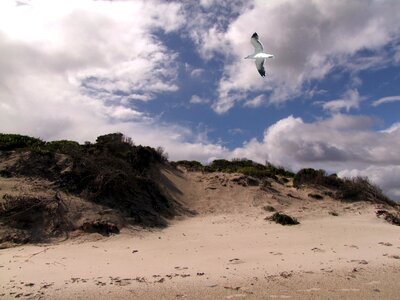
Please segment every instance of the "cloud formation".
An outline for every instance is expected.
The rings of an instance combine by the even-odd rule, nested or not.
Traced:
[[[372,106],[378,106],[382,104],[395,102],[400,101],[400,95],[396,95],[398,96],[393,96],[383,97],[377,100],[372,103]]]
[[[227,112],[238,102],[246,100],[253,92],[268,94],[270,103],[282,103],[305,93],[305,85],[311,81],[322,79],[334,69],[341,68],[352,73],[382,65],[383,61],[388,61],[390,53],[385,52],[384,47],[390,43],[395,43],[400,31],[397,12],[400,8],[400,2],[393,0],[357,0],[346,2],[296,0],[286,0],[282,1],[254,1],[253,5],[244,7],[243,11],[227,28],[207,27],[198,34],[201,38],[195,39],[206,58],[215,55],[227,56],[225,69],[218,88],[218,98],[212,106],[217,113]],[[249,41],[254,30],[258,33],[266,51],[275,55],[275,59],[266,63],[266,79],[260,78],[248,61],[243,60],[244,56],[254,51]],[[373,56],[366,56],[361,53],[366,50],[373,52]]]
[[[400,11],[400,2],[393,0],[357,0],[346,2],[293,0],[271,1],[225,1],[203,0],[198,4],[193,2],[151,1],[34,0],[21,2],[2,0],[0,6],[0,131],[33,135],[45,139],[72,139],[82,142],[109,132],[121,132],[133,138],[135,143],[164,147],[172,159],[194,159],[206,162],[216,158],[246,157],[261,162],[267,161],[296,170],[305,167],[323,168],[345,176],[370,174],[371,178],[392,195],[400,198],[395,179],[399,179],[400,123],[395,123],[379,131],[374,130],[377,121],[371,117],[344,115],[360,108],[365,98],[359,94],[360,81],[359,72],[376,68],[391,62],[399,63],[399,48],[395,40],[399,33],[398,11]],[[253,108],[282,103],[300,95],[307,99],[326,95],[329,91],[308,84],[324,78],[334,70],[350,73],[352,80],[345,93],[337,99],[318,103],[332,116],[314,121],[306,121],[299,117],[289,116],[269,125],[261,139],[252,138],[236,149],[225,148],[223,141],[213,142],[207,138],[208,131],[199,133],[189,127],[163,121],[162,117],[140,109],[141,105],[162,95],[162,101],[181,90],[180,71],[185,68],[189,80],[182,99],[194,104],[209,104],[216,113],[223,114],[236,105]],[[258,32],[267,52],[275,54],[275,59],[266,63],[267,79],[261,78],[250,61],[242,59],[253,51],[249,38],[254,31]],[[192,54],[186,42],[185,54],[178,52],[180,48],[172,49],[159,37],[164,34],[188,40],[195,44],[199,56],[188,64],[182,57]],[[239,124],[225,124],[225,118],[214,123],[226,125],[228,134],[245,137]],[[373,101],[373,107],[400,100],[399,96],[389,96]],[[207,80],[211,83],[203,90],[186,91],[191,87]],[[390,51],[385,48],[390,43],[394,45]],[[217,65],[211,72],[207,67]],[[209,100],[216,95],[216,101]]]
[[[230,153],[231,158],[236,157],[246,157],[262,163],[266,161],[289,168],[295,171],[305,167],[321,168],[333,172],[339,172],[343,176],[371,175],[371,180],[375,183],[380,185],[393,196],[397,195],[395,199],[400,199],[397,194],[400,177],[397,171],[392,173],[393,178],[389,181],[385,179],[391,170],[399,169],[400,159],[397,153],[400,149],[400,126],[391,126],[390,130],[374,131],[372,128],[376,121],[368,116],[353,116],[336,114],[328,118],[309,123],[304,122],[301,118],[290,116],[279,121],[266,129],[262,141],[250,140],[241,147],[234,150]],[[385,176],[379,177],[380,173]]]
[[[322,106],[324,110],[328,110],[332,113],[336,113],[341,111],[344,110],[348,112],[352,109],[358,109],[361,101],[362,101],[366,98],[361,96],[360,96],[358,91],[356,89],[354,90],[347,90],[340,99],[332,100],[327,102],[321,103]]]

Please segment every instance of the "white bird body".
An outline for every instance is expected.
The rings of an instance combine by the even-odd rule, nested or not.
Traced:
[[[258,35],[255,31],[251,38],[251,42],[255,49],[254,53],[244,58],[247,59],[255,59],[256,68],[262,77],[265,77],[265,72],[264,65],[265,59],[272,58],[275,56],[264,52],[263,47],[263,46],[259,40]]]

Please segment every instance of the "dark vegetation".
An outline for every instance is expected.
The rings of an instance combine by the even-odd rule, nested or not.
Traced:
[[[311,193],[309,193],[308,196],[314,199],[318,200],[322,200],[323,198],[323,196],[319,194]]]
[[[325,191],[324,194],[340,200],[349,202],[364,201],[375,203],[388,204],[392,206],[397,206],[397,204],[386,196],[384,194],[380,188],[369,182],[368,178],[361,177],[351,178],[346,178],[342,179],[335,175],[327,175],[324,170],[317,170],[309,168],[300,170],[294,177],[293,182],[294,187],[300,188],[302,186],[324,187],[331,191]]]
[[[391,224],[395,225],[400,226],[400,214],[398,213],[388,212],[390,211],[384,210],[378,210],[376,213],[377,217],[382,217],[388,222]]]
[[[300,224],[297,220],[296,218],[290,216],[283,213],[275,212],[271,217],[265,218],[268,220],[273,221],[279,224],[284,225],[295,225]]]
[[[269,163],[265,165],[257,163],[251,160],[245,159],[234,159],[230,161],[223,159],[217,159],[219,160],[214,160],[211,164],[203,166],[200,162],[196,161],[178,161],[173,164],[184,167],[190,171],[214,172],[235,173],[240,173],[249,176],[255,177],[260,179],[264,178],[269,177],[277,179],[277,176],[288,177],[290,178],[294,176],[294,173],[284,169],[283,167],[277,167]]]
[[[340,178],[335,174],[328,175],[324,170],[317,170],[310,168],[303,169],[295,174],[281,167],[277,167],[267,162],[265,165],[257,163],[247,159],[234,159],[230,161],[222,159],[212,161],[209,165],[203,165],[197,161],[179,161],[172,163],[176,166],[181,166],[190,171],[212,172],[239,173],[260,179],[272,178],[277,182],[283,184],[288,183],[290,178],[293,178],[293,186],[299,188],[303,186],[310,186],[318,188],[326,188],[320,192],[326,196],[343,201],[351,202],[366,201],[374,203],[387,204],[391,206],[397,206],[397,203],[391,200],[384,194],[380,188],[369,182],[368,178],[361,177],[351,178]],[[310,197],[321,201],[325,197],[318,194],[309,194]],[[265,179],[263,182],[268,183]],[[266,187],[270,189],[270,186]]]
[[[134,144],[131,139],[124,136],[119,132],[98,137],[95,143],[86,143],[82,145],[72,141],[61,141],[45,142],[38,139],[25,136],[10,134],[0,134],[0,148],[2,156],[20,152],[19,160],[14,164],[0,171],[9,176],[23,176],[41,178],[53,182],[57,189],[88,199],[97,204],[117,210],[131,223],[146,226],[166,226],[166,218],[173,218],[179,208],[176,203],[162,192],[158,185],[151,177],[149,172],[155,165],[165,163],[168,159],[161,148],[155,149],[148,147]],[[11,211],[16,212],[18,207],[10,206],[9,210],[0,212],[0,217],[6,217]],[[44,203],[38,205],[35,201],[31,201],[32,209],[39,209]],[[102,227],[104,225],[95,224],[91,228]],[[90,228],[87,224],[86,228]]]
[[[38,242],[43,240],[43,236],[47,238],[59,235],[73,229],[65,213],[66,209],[65,204],[57,193],[54,197],[45,197],[17,196],[4,195],[0,211],[0,222],[16,230],[9,230],[4,234],[0,236],[0,244],[4,242],[24,243],[29,242]]]

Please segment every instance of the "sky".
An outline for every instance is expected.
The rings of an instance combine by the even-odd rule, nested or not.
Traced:
[[[218,158],[247,158],[262,163],[268,162],[295,171],[305,167],[320,168],[343,177],[366,176],[393,199],[400,200],[400,16],[400,0],[352,0],[344,1],[306,0],[222,1],[212,0],[190,1],[20,0],[0,0],[0,132],[24,134],[48,140],[64,139],[93,142],[100,135],[120,131],[138,144],[163,147],[171,160],[193,159],[206,163]],[[266,78],[259,75],[252,60],[243,59],[254,51],[249,38],[257,32],[266,52],[276,56],[265,63]]]

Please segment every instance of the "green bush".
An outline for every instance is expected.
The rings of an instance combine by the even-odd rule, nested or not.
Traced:
[[[299,187],[302,185],[309,185],[324,186],[330,188],[339,188],[343,186],[343,181],[335,175],[327,175],[325,170],[317,170],[310,168],[305,168],[307,169],[302,169],[294,175],[293,183],[294,187]]]
[[[204,171],[209,172],[214,172],[237,173],[241,173],[245,175],[252,176],[259,178],[266,178],[264,177],[276,178],[277,175],[285,177],[293,177],[294,175],[292,172],[288,171],[281,167],[276,167],[269,163],[265,165],[260,164],[248,159],[234,159],[230,161],[223,159],[215,160],[209,165],[204,167]]]
[[[81,149],[80,148],[80,144],[74,141],[64,140],[58,140],[60,141],[56,141],[46,142],[41,148],[41,149],[46,150],[53,152],[71,153],[69,152],[74,151]]]
[[[204,166],[199,162],[194,160],[190,161],[186,160],[183,160],[175,162],[172,164],[176,166],[181,166],[188,170],[189,171],[202,171],[204,170]]]
[[[16,134],[0,134],[0,150],[7,151],[9,151],[19,149],[27,149],[31,150],[34,149],[39,148],[45,145],[45,142],[37,138]]]

